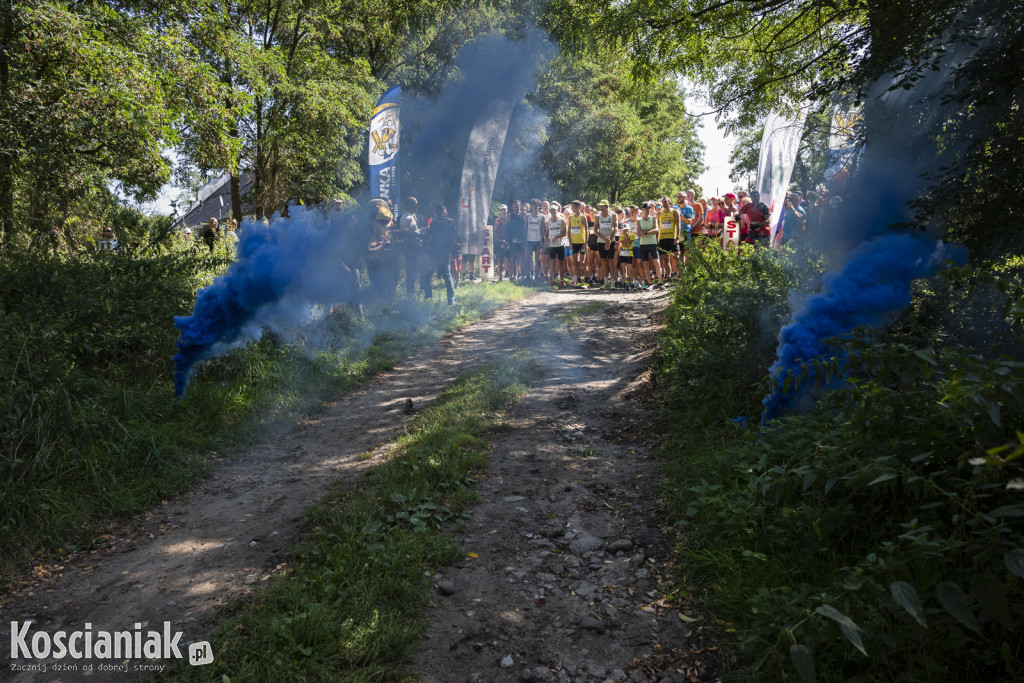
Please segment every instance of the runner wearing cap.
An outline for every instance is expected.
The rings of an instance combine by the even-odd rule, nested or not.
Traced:
[[[741,239],[751,244],[758,244],[762,246],[767,246],[770,233],[770,209],[760,201],[760,194],[756,191],[752,191],[749,195],[750,202],[742,205],[740,211],[741,216],[747,217],[749,224],[749,231]]]
[[[506,235],[510,245],[509,260],[511,265],[510,280],[514,281],[519,280],[522,275],[522,265],[526,226],[526,222],[521,201],[516,199],[511,203],[510,212],[506,226]]]
[[[526,222],[525,248],[523,258],[523,268],[522,272],[524,277],[528,276],[531,281],[536,281],[540,269],[538,248],[541,242],[544,227],[545,217],[541,212],[541,201],[534,197],[529,204],[530,211],[527,213]]]
[[[650,287],[656,273],[660,276],[658,251],[659,227],[655,218],[651,213],[652,204],[648,201],[641,204],[641,213],[636,222],[637,226],[636,230],[637,238],[634,248],[634,269],[642,282],[641,288]]]
[[[622,212],[623,217],[619,224],[618,239],[617,269],[621,276],[624,287],[628,289],[633,287],[633,245],[635,238],[629,218],[630,207],[626,207]]]
[[[566,222],[560,212],[560,208],[556,203],[552,203],[549,208],[549,216],[545,223],[546,238],[548,246],[547,253],[551,275],[551,286],[564,287],[563,281],[566,273],[566,254],[568,242],[568,230]]]
[[[537,258],[538,262],[539,276],[542,278],[552,279],[553,277],[550,267],[550,263],[548,255],[548,240],[546,224],[550,217],[550,212],[551,202],[543,199],[539,213],[542,219],[541,244],[539,245]]]

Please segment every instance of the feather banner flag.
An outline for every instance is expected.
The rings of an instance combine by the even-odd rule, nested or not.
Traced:
[[[766,118],[760,153],[758,168],[757,188],[763,202],[767,202],[770,210],[770,244],[776,244],[776,236],[799,146],[807,111],[802,111],[797,119],[789,119],[772,112]]]
[[[371,118],[369,133],[369,175],[371,194],[371,199],[380,199],[390,201],[396,208],[399,204],[398,154],[399,150],[399,105],[401,94],[401,86],[394,86],[383,94],[378,101]]]
[[[512,102],[496,99],[487,107],[474,126],[470,134],[461,181],[458,223],[460,240],[466,253],[480,255],[482,272],[485,277],[490,276],[492,255],[487,244],[487,223],[491,198],[506,137],[514,107]]]

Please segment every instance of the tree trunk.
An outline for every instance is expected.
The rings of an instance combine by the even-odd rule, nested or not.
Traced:
[[[240,223],[242,219],[242,207],[239,176],[238,159],[235,159],[232,167],[228,169],[230,174],[230,188],[231,210],[232,216],[236,223]],[[226,106],[228,110],[232,114],[233,124],[228,133],[230,137],[236,140],[240,140],[240,133],[237,123],[237,114],[233,111],[233,99],[229,95],[226,99]],[[230,90],[233,85],[233,79],[230,59],[225,57],[224,81]]]
[[[264,148],[263,103],[262,97],[256,97],[254,102],[255,108],[255,137],[254,141],[255,157],[253,172],[254,176],[254,183],[251,191],[253,200],[253,204],[258,220],[266,216],[265,208],[266,182],[265,174],[266,166],[266,156]]]

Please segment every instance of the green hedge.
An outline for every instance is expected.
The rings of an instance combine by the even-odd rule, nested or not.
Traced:
[[[679,432],[662,448],[676,512],[683,529],[681,588],[704,590],[713,609],[735,629],[742,665],[729,675],[745,680],[1020,680],[1024,650],[1024,504],[1020,454],[1024,454],[1024,365],[1013,359],[957,346],[937,321],[963,317],[936,314],[968,280],[991,280],[991,272],[954,271],[919,287],[914,307],[890,333],[864,333],[839,342],[849,361],[844,381],[819,396],[815,409],[759,427],[760,405],[774,345],[763,336],[779,328],[791,287],[821,265],[794,254],[761,250],[738,259],[714,253],[697,263],[693,276],[676,292],[665,330],[661,376]],[[839,363],[825,358],[813,369],[830,387]],[[739,430],[730,418],[749,414],[752,427]],[[1020,310],[1012,301],[1000,310]]]

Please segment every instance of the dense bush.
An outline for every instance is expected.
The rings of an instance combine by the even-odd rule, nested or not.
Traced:
[[[822,378],[826,388],[814,410],[770,423],[766,428],[739,430],[709,420],[696,430],[686,403],[669,406],[687,418],[676,444],[685,439],[686,449],[664,448],[680,521],[686,530],[682,582],[703,586],[721,617],[735,624],[745,655],[743,677],[754,680],[1019,680],[1024,649],[1022,578],[1024,574],[1024,482],[1019,458],[1024,451],[1024,365],[1003,355],[960,347],[945,332],[963,326],[963,318],[940,302],[957,302],[967,273],[958,270],[919,286],[915,304],[890,334],[866,333],[836,342],[836,358],[818,361],[799,378]],[[664,380],[676,396],[693,396],[690,373],[712,367],[721,373],[715,380],[726,406],[738,410],[756,406],[764,391],[750,390],[752,369],[735,363],[736,358],[754,359],[763,374],[762,339],[751,332],[756,306],[752,300],[741,312],[746,324],[731,338],[712,345],[701,365],[666,358]],[[736,298],[701,297],[697,280],[678,291],[665,336],[678,346],[680,330],[716,329],[720,317],[735,315]],[[774,312],[785,295],[764,285],[765,266],[737,263],[716,272],[729,281],[714,288],[742,292],[759,286],[768,293],[764,305]],[[794,255],[756,254],[783,269]],[[1012,302],[998,310],[1016,311]]]
[[[810,258],[788,250],[781,260],[776,253],[743,245],[743,259],[713,247],[691,250],[685,286],[677,288],[666,312],[666,325],[661,341],[661,367],[666,386],[664,394],[674,410],[686,414],[688,422],[714,421],[744,415],[756,420],[763,395],[754,390],[755,385],[766,387],[767,369],[774,360],[779,328],[790,310],[789,293],[800,290],[805,280],[821,271],[823,257]]]
[[[185,248],[169,248],[138,257],[119,253],[54,253],[41,250],[4,253],[0,260],[0,379],[7,387],[0,416],[0,534],[9,539],[35,538],[45,545],[94,516],[124,515],[180,490],[196,474],[197,464],[185,456],[179,430],[198,436],[210,423],[196,420],[190,407],[176,406],[168,389],[176,333],[169,320],[190,310],[196,289],[209,281],[226,259],[224,254],[209,257]],[[20,544],[4,544],[4,553],[14,553]]]

